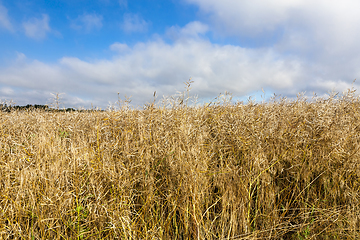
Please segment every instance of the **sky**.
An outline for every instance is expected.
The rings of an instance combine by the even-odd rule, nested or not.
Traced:
[[[295,100],[299,93],[310,99],[315,95],[326,98],[333,92],[341,93],[351,88],[358,89],[358,82],[353,80],[360,78],[360,0],[334,0],[237,0],[84,0],[0,0],[0,101],[12,102],[16,105],[39,104],[51,104],[56,93],[60,93],[62,107],[87,108],[95,107],[104,109],[114,105],[118,98],[130,97],[132,106],[139,107],[154,100],[155,90],[157,101],[184,91],[186,81],[192,80],[190,95],[198,98],[199,103],[213,101],[220,93],[231,92],[234,101],[246,101],[250,98],[256,101],[267,101],[275,95]]]

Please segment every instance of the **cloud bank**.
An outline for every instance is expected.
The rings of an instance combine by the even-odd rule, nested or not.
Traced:
[[[248,49],[230,45],[220,46],[205,39],[194,37],[185,41],[181,38],[172,44],[166,43],[160,39],[143,43],[138,43],[132,47],[116,42],[109,47],[116,53],[111,60],[102,59],[91,61],[84,60],[74,57],[65,57],[59,60],[57,64],[52,65],[34,60],[24,60],[13,66],[0,71],[0,85],[11,81],[12,87],[26,89],[26,91],[41,91],[48,96],[52,91],[67,92],[66,106],[78,106],[82,104],[87,108],[92,103],[103,108],[116,98],[116,93],[120,92],[122,96],[127,95],[132,97],[134,105],[141,105],[150,100],[154,91],[160,96],[173,94],[184,89],[184,82],[191,77],[194,82],[192,92],[202,98],[212,98],[225,91],[230,91],[236,96],[241,96],[270,86],[273,90],[290,92],[305,86],[301,81],[305,76],[303,62],[290,59],[279,58],[275,51],[267,49]],[[203,27],[198,28],[199,23],[193,23],[178,30],[178,35],[194,33],[191,29],[200,29],[203,33]],[[76,100],[74,96],[82,96]]]

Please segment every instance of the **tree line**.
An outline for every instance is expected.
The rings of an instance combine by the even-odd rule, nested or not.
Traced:
[[[36,105],[38,104],[33,105],[29,104],[25,106],[15,106],[4,104],[0,104],[0,111],[3,112],[7,112],[9,113],[13,111],[28,111],[41,110],[49,112],[82,112],[101,111],[105,111],[103,110],[93,110],[95,109],[90,110],[86,109],[87,110],[79,110],[72,108],[67,108],[59,109],[51,108],[47,105]]]

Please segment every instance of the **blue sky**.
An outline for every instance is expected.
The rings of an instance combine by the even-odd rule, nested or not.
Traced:
[[[157,92],[158,99],[184,90],[184,82],[191,77],[193,82],[191,94],[198,96],[200,101],[207,101],[226,91],[231,92],[235,99],[246,101],[250,95],[260,101],[264,89],[266,101],[275,93],[290,99],[303,92],[310,99],[314,92],[321,97],[327,97],[330,91],[342,92],[353,86],[357,89],[358,85],[352,81],[360,76],[360,2],[353,0],[334,1],[316,0],[254,0],[250,1],[216,0],[95,0],[91,1],[79,0],[0,0],[0,101],[12,100],[16,105],[37,104],[50,104],[53,93],[62,93],[63,107],[88,108],[92,105],[105,109],[116,101],[118,91],[121,97],[130,96],[134,106],[141,106],[152,100],[153,91]]]

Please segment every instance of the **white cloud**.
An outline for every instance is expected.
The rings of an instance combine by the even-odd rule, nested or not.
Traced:
[[[113,44],[110,47],[110,48],[113,52],[114,51],[121,53],[130,50],[130,49],[127,44],[119,43],[117,42]]]
[[[221,1],[215,0],[184,0],[184,1],[198,5],[201,11],[206,15],[216,31],[216,33],[225,36],[237,36],[241,39],[246,39],[250,41],[265,39],[275,36],[277,39],[273,44],[278,51],[294,53],[302,57],[321,58],[321,60],[327,60],[346,55],[353,57],[359,56],[360,48],[360,16],[359,12],[360,6],[360,2],[356,0],[333,1],[319,0],[294,0],[290,1],[278,0],[263,0],[241,1],[225,0]]]
[[[192,22],[191,22],[185,26],[185,27],[180,30],[180,33],[187,36],[196,36],[199,34],[205,34],[208,30],[208,26],[200,22],[196,21]]]
[[[17,60],[16,58],[17,61],[22,61],[26,59],[26,55],[25,54],[20,52],[16,52],[17,56]]]
[[[314,91],[322,92],[335,85],[338,90],[346,86],[350,87],[353,79],[360,77],[359,65],[360,61],[360,16],[359,12],[360,2],[356,0],[333,1],[319,0],[294,0],[290,1],[278,0],[263,0],[239,1],[225,0],[221,1],[213,0],[183,0],[189,3],[196,4],[202,13],[202,21],[208,24],[213,32],[214,36],[237,38],[239,46],[249,46],[253,48],[266,48],[273,51],[277,57],[285,62],[289,60],[301,63],[303,79],[296,83],[293,91],[288,90],[287,94],[292,94],[296,91]]]
[[[94,29],[101,29],[103,25],[102,24],[103,17],[101,15],[93,14],[84,14],[80,16],[75,20],[73,22],[72,20],[71,27],[77,30],[84,30],[87,32],[89,32]]]
[[[220,46],[201,39],[190,39],[186,41],[178,41],[173,44],[167,44],[160,40],[136,44],[134,47],[127,49],[127,55],[121,54],[110,60],[101,60],[87,61],[72,57],[64,57],[57,64],[51,65],[36,61],[30,61],[26,64],[17,64],[0,72],[0,84],[5,84],[9,87],[21,87],[31,90],[40,90],[48,93],[53,91],[64,92],[69,96],[75,96],[80,89],[84,99],[91,99],[94,105],[104,107],[115,98],[117,92],[131,96],[135,105],[141,105],[150,100],[153,92],[157,91],[159,95],[171,95],[184,88],[183,82],[190,77],[194,80],[193,91],[202,98],[211,98],[226,90],[231,92],[238,96],[249,94],[252,92],[271,85],[273,89],[278,90],[293,89],[303,76],[301,63],[294,61],[278,60],[275,52],[264,50],[254,50],[233,46]],[[112,48],[127,48],[125,44],[113,43]],[[67,98],[67,104],[72,105],[71,101]]]
[[[52,30],[51,29],[49,25],[49,16],[46,14],[42,14],[42,18],[33,18],[23,23],[23,26],[25,30],[25,33],[28,37],[39,40],[45,38],[47,34],[48,33]]]
[[[352,81],[359,74],[360,56],[350,64],[339,62],[339,66],[333,65],[328,66],[326,62],[309,62],[299,57],[284,54],[276,48],[263,48],[253,49],[230,45],[220,45],[212,43],[200,36],[208,31],[207,25],[197,22],[193,22],[182,28],[172,28],[180,37],[170,44],[159,39],[147,42],[140,42],[131,47],[124,43],[115,42],[108,47],[114,51],[115,56],[111,59],[86,60],[75,57],[63,57],[55,65],[28,59],[20,53],[18,57],[19,61],[15,61],[12,66],[0,68],[0,86],[14,89],[13,100],[20,104],[27,104],[26,99],[39,100],[41,104],[51,97],[50,92],[61,92],[66,93],[64,101],[66,106],[73,107],[90,107],[92,102],[94,106],[106,108],[109,101],[115,102],[118,94],[132,96],[132,102],[136,105],[143,105],[146,101],[151,101],[153,92],[157,90],[158,96],[175,94],[177,90],[184,90],[184,82],[191,77],[194,81],[191,94],[197,94],[200,99],[215,98],[220,92],[229,91],[236,97],[251,95],[255,91],[271,89],[271,93],[267,92],[268,97],[273,93],[280,94],[290,97],[295,97],[297,93],[307,91],[312,97],[312,92],[316,92],[319,96],[333,89],[341,92],[351,87]],[[23,89],[21,95],[16,89]]]
[[[170,37],[171,39],[176,40],[183,38],[183,39],[196,38],[201,37],[198,35],[202,35],[208,32],[209,28],[207,25],[202,23],[198,21],[194,21],[189,23],[185,26],[182,28],[175,26],[170,27],[166,32],[166,35]]]
[[[8,15],[8,11],[0,2],[0,27],[7,29],[11,31],[13,30],[12,24],[10,22]]]
[[[222,0],[224,1],[210,0],[185,0],[185,1],[199,5],[201,11],[211,15],[211,17],[215,24],[219,23],[218,27],[222,29],[225,33],[232,34],[239,34],[254,35],[268,31],[272,31],[291,17],[291,14],[293,10],[301,6],[304,1],[300,0],[285,1],[283,0],[262,0],[242,1]]]
[[[125,14],[124,13],[123,22],[121,26],[124,31],[128,33],[135,32],[146,32],[148,28],[149,24],[149,22],[147,22],[138,15],[136,14],[127,14],[129,13]]]

